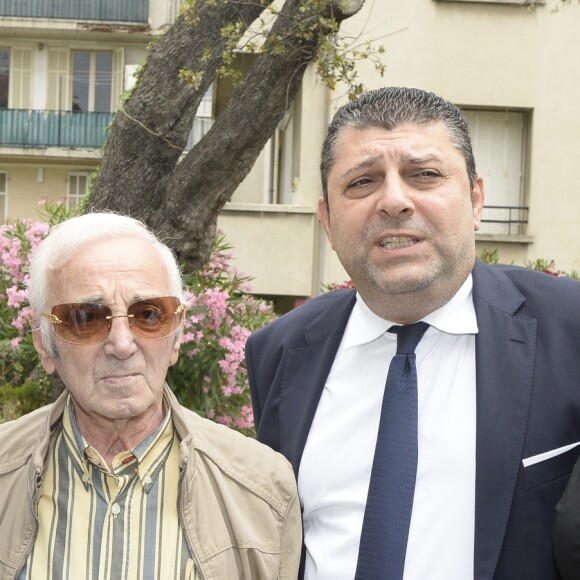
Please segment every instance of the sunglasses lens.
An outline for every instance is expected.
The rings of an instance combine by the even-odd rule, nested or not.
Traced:
[[[60,338],[68,342],[79,344],[95,344],[104,341],[109,334],[114,318],[128,318],[130,328],[135,336],[149,340],[154,340],[168,336],[177,330],[182,319],[185,309],[177,297],[162,297],[137,301],[129,306],[126,314],[113,315],[111,309],[103,304],[87,303],[74,303],[57,305],[52,308],[50,315],[44,314],[51,321],[54,333]]]
[[[136,336],[146,339],[155,339],[162,338],[171,334],[177,329],[181,320],[181,314],[176,312],[180,309],[180,302],[178,298],[174,297],[162,297],[144,300],[136,302],[130,305],[128,309],[129,320],[133,331]]]
[[[107,318],[112,314],[110,308],[102,304],[86,303],[73,303],[71,304],[64,304],[53,307],[51,314],[57,317],[61,322],[58,324],[53,324],[53,329],[56,335],[68,342],[87,344],[100,342],[105,339],[109,332],[110,322]]]

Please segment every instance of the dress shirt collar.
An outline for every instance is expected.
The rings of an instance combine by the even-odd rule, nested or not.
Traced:
[[[473,280],[471,273],[450,301],[435,311],[421,319],[438,330],[448,334],[478,334],[478,327],[472,297]],[[370,343],[380,337],[392,326],[397,323],[381,318],[368,307],[359,293],[357,293],[357,299],[348,321],[341,347],[345,349]]]

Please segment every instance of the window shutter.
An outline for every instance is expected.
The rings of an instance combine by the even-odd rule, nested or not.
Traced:
[[[124,75],[124,48],[118,48],[113,51],[111,97],[111,111],[115,111],[119,108],[121,95],[124,89],[123,85]]]
[[[48,83],[47,110],[71,110],[71,96],[70,61],[69,50],[64,48],[50,48],[48,54]]]
[[[32,49],[18,47],[11,50],[11,75],[9,88],[10,94],[9,96],[10,108],[17,109],[30,109],[32,89]]]

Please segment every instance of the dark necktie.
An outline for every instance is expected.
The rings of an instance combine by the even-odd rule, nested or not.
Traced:
[[[429,325],[423,321],[408,325],[390,327],[389,332],[397,333],[397,352],[390,364],[382,406],[380,421],[362,529],[355,580],[402,580],[403,574],[416,479],[418,451],[417,432],[418,416],[417,403],[418,399],[415,349]]]

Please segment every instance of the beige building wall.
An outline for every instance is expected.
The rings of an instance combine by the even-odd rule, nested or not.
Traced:
[[[33,220],[42,219],[42,207],[38,204],[43,200],[66,203],[69,173],[91,173],[95,171],[96,164],[67,165],[51,163],[47,158],[45,162],[13,163],[3,164],[0,160],[0,171],[5,171],[8,176],[7,183],[7,218],[11,221],[22,219],[29,219]]]

